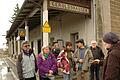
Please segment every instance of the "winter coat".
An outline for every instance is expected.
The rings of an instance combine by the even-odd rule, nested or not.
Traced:
[[[47,59],[44,59],[42,54],[40,53],[38,57],[37,64],[39,72],[39,75],[43,77],[47,77],[46,76],[49,72],[49,70],[52,70],[54,74],[57,70],[57,61],[54,55],[55,54],[49,53],[49,54]]]
[[[85,51],[83,63],[82,66],[83,64],[82,69],[77,72],[77,76],[81,79],[79,80],[89,80],[89,68],[92,62],[93,58],[93,56],[91,50],[87,48]],[[76,50],[74,54],[74,61],[77,62],[75,63],[79,65],[80,56],[80,52],[79,48],[77,49]]]
[[[95,60],[96,59],[99,59],[100,60],[99,65],[103,65],[104,58],[104,54],[102,50],[99,46],[95,46],[97,47],[94,49],[90,46],[90,50],[92,51],[92,55],[93,54],[95,49],[97,52],[96,56],[97,54],[97,58],[94,57],[94,54],[93,56]]]
[[[89,71],[89,68],[93,59],[93,56],[91,50],[87,49],[86,49],[84,57],[84,60],[82,70],[85,71]],[[80,57],[80,50],[78,49],[77,48],[74,54],[74,61],[77,63],[79,63]]]
[[[66,55],[65,57],[65,52],[62,52],[64,53],[60,53],[62,54],[58,56],[58,59],[57,64],[59,68],[62,68],[64,73],[69,74],[70,74],[70,63],[67,57]]]
[[[105,62],[104,67],[103,76],[103,80],[120,80],[120,41],[117,43],[112,45],[112,46],[108,51],[108,55]]]
[[[18,76],[20,80],[23,80],[24,79],[23,73],[25,72],[23,70],[24,70],[23,67],[25,67],[25,66],[23,66],[23,63],[24,63],[24,65],[26,65],[30,67],[29,65],[27,65],[28,63],[25,62],[24,59],[23,55],[26,55],[26,58],[28,56],[29,58],[30,56],[34,56],[34,59],[33,59],[35,64],[35,71],[37,72],[37,61],[36,61],[36,58],[34,53],[30,53],[30,55],[26,55],[22,50],[21,53],[18,55],[18,58],[16,63],[16,66],[17,66],[17,73],[18,73]],[[23,61],[24,61],[24,62]]]

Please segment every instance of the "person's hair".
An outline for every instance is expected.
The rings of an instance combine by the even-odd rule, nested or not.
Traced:
[[[65,48],[65,46],[62,46],[62,48]]]
[[[80,43],[84,45],[82,46],[85,46],[84,39],[82,38],[78,40],[77,39],[76,43]]]
[[[92,40],[91,43],[91,44],[96,43],[97,45],[97,41],[96,40]]]
[[[42,58],[45,60],[45,59],[44,55],[43,57],[44,51],[45,48],[49,48],[50,50],[50,47],[46,45],[44,46],[42,46],[41,51]]]
[[[68,41],[66,43],[66,48],[68,46],[72,46],[72,43]]]
[[[21,46],[22,48],[24,44],[29,44],[29,42],[27,41],[22,41]]]
[[[51,51],[51,48],[50,47],[45,45],[46,46],[42,46],[41,51],[42,55],[44,52],[42,51],[46,48],[49,48]]]
[[[53,46],[57,43],[59,42],[53,42],[52,45]]]

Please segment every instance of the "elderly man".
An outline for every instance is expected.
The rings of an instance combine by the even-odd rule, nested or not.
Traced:
[[[90,67],[90,80],[94,80],[94,72],[95,74],[96,80],[100,80],[99,75],[100,68],[100,64],[103,62],[104,56],[104,55],[101,48],[97,46],[97,42],[95,40],[91,41],[90,51],[91,49],[92,53],[92,54],[94,58],[94,60],[91,66]]]
[[[21,52],[18,56],[17,65],[17,69],[19,80],[36,80],[35,73],[37,71],[37,67],[35,55],[34,56],[32,49],[31,51],[30,46],[28,42],[29,41],[23,41],[21,45]]]

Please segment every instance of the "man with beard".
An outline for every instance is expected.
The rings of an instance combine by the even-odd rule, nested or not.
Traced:
[[[17,69],[19,80],[36,80],[36,78],[35,74],[37,70],[36,58],[32,50],[31,48],[30,50],[30,46],[28,41],[23,41],[21,45],[21,52],[18,56],[17,63]]]

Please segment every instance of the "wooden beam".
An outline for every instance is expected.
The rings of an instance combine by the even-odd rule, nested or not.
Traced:
[[[40,4],[41,4],[43,0],[41,0],[37,3],[31,0],[25,0],[24,4],[23,2],[24,7],[23,5],[21,9],[16,18],[17,19],[18,15],[20,15],[20,13],[22,13],[23,8],[24,10],[25,5],[27,2],[28,1],[32,2],[33,4],[37,4],[36,5],[33,9],[28,15],[29,16],[26,16],[22,22],[21,22],[19,26],[16,27],[15,25],[13,28],[17,28],[13,30],[9,33],[8,37],[9,36],[14,34],[13,33],[17,31],[18,27],[19,28],[24,24],[27,19],[28,17],[29,19],[29,17],[34,11],[35,13],[34,9],[35,11],[35,8],[38,8],[36,7],[41,8]],[[11,24],[14,25],[14,24],[15,23]],[[15,21],[16,21],[16,20],[15,20]]]
[[[26,16],[22,22],[18,27],[18,28],[22,26],[27,19],[28,17],[32,17],[39,9],[36,7],[38,6],[37,4],[29,14],[30,15]],[[41,4],[42,2],[42,0],[38,2]],[[34,1],[28,0],[29,1],[33,2]],[[40,5],[39,7],[41,7]]]

